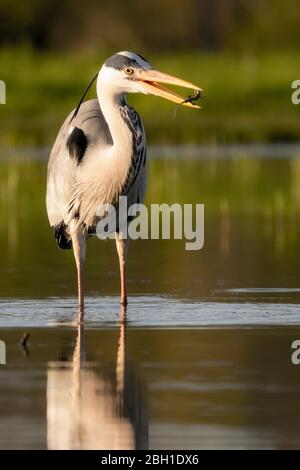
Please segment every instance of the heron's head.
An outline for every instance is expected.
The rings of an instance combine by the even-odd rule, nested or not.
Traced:
[[[99,89],[103,88],[110,89],[114,94],[135,93],[140,93],[156,95],[185,106],[199,108],[199,107],[175,92],[160,84],[162,83],[187,88],[199,92],[203,90],[194,84],[162,72],[155,70],[149,62],[141,56],[135,53],[124,51],[115,54],[106,60],[99,73],[98,80]]]

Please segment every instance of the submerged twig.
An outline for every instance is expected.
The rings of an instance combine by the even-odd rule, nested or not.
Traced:
[[[22,337],[20,341],[20,344],[23,350],[27,357],[28,353],[29,355],[29,351],[27,345],[27,344],[29,337],[30,336],[28,332],[25,332]]]
[[[22,337],[20,342],[22,347],[26,347],[27,346],[27,342],[29,338],[29,336],[30,336],[28,332],[25,332]]]

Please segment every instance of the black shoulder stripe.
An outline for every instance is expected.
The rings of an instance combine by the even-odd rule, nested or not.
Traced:
[[[72,247],[72,242],[67,236],[65,231],[66,225],[65,225],[62,220],[60,223],[53,227],[54,231],[54,234],[58,244],[59,248],[64,249],[71,249]]]
[[[85,153],[88,143],[87,138],[83,131],[79,128],[75,127],[74,128],[68,138],[66,144],[68,150],[71,157],[75,159],[77,161],[77,165],[79,165]]]

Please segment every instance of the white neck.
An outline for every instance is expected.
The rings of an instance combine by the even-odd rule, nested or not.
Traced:
[[[103,83],[100,79],[97,85],[97,94],[100,107],[109,129],[113,143],[112,150],[122,157],[122,155],[127,154],[131,159],[132,139],[132,134],[121,114],[121,108],[124,104],[125,100],[123,93],[118,93],[110,87],[109,87],[107,83]]]
[[[100,146],[98,157],[87,159],[86,164],[81,166],[78,171],[77,180],[78,194],[90,194],[88,198],[79,196],[80,202],[80,212],[82,220],[87,225],[92,225],[100,205],[110,203],[116,200],[125,184],[132,161],[132,134],[128,126],[121,115],[121,111],[123,104],[123,94],[110,85],[111,81],[104,78],[100,73],[98,77],[97,86],[97,93],[98,99],[103,116],[108,126],[112,139],[112,143],[105,146]]]
[[[111,136],[113,142],[100,150],[100,154],[98,160],[90,159],[91,168],[88,164],[82,167],[83,173],[87,172],[89,175],[91,170],[95,176],[94,183],[91,183],[91,178],[89,178],[90,186],[89,191],[94,185],[95,199],[99,205],[100,201],[111,202],[120,191],[125,184],[132,161],[132,134],[121,114],[121,109],[123,105],[123,97],[121,93],[116,93],[109,85],[109,83],[98,78],[97,87],[97,94],[100,107],[109,129]],[[93,208],[90,212],[94,217],[96,208]]]

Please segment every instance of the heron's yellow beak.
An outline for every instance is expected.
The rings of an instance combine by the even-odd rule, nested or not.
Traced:
[[[196,108],[200,108],[200,105],[193,104],[192,99],[187,99],[183,97],[175,92],[159,84],[159,83],[163,83],[182,87],[194,90],[196,92],[202,92],[202,89],[192,83],[183,80],[173,76],[158,71],[156,70],[151,69],[147,70],[140,70],[137,75],[137,78],[140,82],[146,93],[150,93],[154,95],[159,96],[179,104],[189,107]]]

